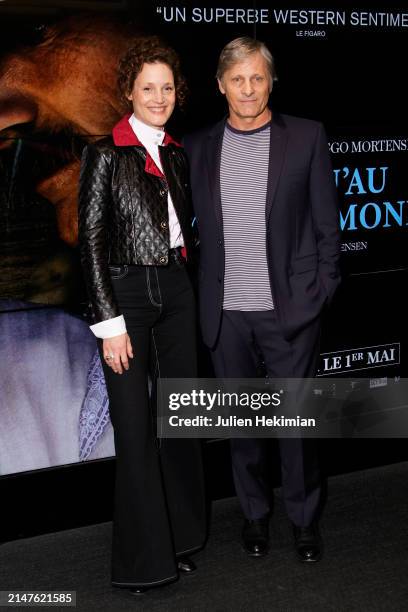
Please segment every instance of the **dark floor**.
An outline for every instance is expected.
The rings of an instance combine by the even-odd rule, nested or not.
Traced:
[[[77,610],[110,612],[123,610],[226,611],[322,611],[326,612],[381,611],[408,611],[408,462],[331,478],[328,484],[328,500],[321,523],[321,530],[325,543],[325,555],[320,563],[306,567],[294,559],[291,531],[283,510],[278,491],[275,511],[271,527],[271,551],[267,557],[259,559],[248,558],[241,550],[238,536],[241,525],[241,514],[235,498],[214,502],[211,533],[206,549],[195,557],[199,567],[196,575],[182,577],[178,583],[157,589],[135,598],[127,592],[111,588],[109,580],[110,523],[5,543],[0,546],[0,590],[77,590]]]

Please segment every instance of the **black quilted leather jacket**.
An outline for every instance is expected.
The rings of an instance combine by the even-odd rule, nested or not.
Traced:
[[[191,223],[193,218],[186,156],[182,148],[172,144],[159,148],[165,179],[145,171],[146,149],[141,146],[115,146],[111,137],[86,146],[83,153],[80,179],[79,200],[79,241],[82,265],[95,320],[98,322],[118,316],[120,312],[114,296],[109,270],[109,264],[150,265],[164,266],[168,264],[169,238],[167,194],[169,190],[179,220],[188,258],[192,255],[192,234]]]

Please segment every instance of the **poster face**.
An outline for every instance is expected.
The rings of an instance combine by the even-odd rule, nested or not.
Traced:
[[[332,356],[359,353],[365,347],[389,347],[389,358],[371,364],[367,376],[404,376],[405,329],[407,262],[406,240],[408,224],[407,177],[408,126],[405,97],[401,93],[403,43],[408,27],[408,9],[361,2],[352,8],[334,1],[321,10],[314,3],[222,2],[156,1],[139,3],[120,1],[86,3],[86,13],[79,2],[0,2],[0,314],[1,342],[0,475],[112,455],[114,450],[104,385],[97,359],[95,339],[88,328],[88,309],[77,250],[77,192],[81,152],[85,144],[109,133],[125,110],[116,88],[116,63],[134,38],[145,32],[163,35],[180,53],[190,90],[189,106],[173,118],[168,128],[175,137],[218,121],[226,114],[226,105],[214,77],[221,47],[236,36],[249,35],[265,41],[275,57],[278,78],[270,98],[273,111],[322,121],[326,128],[340,204],[343,284],[324,325],[320,375],[327,375]]]

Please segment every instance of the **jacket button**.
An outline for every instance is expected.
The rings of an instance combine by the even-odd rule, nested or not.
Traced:
[[[162,265],[163,264],[167,263],[167,257],[162,256],[163,257],[160,257],[159,261]]]
[[[165,189],[160,189],[160,196],[164,197],[167,193]]]
[[[160,224],[160,227],[164,229],[168,228],[167,227],[167,223],[166,221],[162,221]]]

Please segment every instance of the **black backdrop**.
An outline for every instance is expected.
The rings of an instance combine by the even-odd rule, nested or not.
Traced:
[[[405,247],[408,224],[407,179],[408,123],[402,85],[404,78],[405,41],[408,27],[408,4],[401,2],[391,7],[373,2],[360,2],[352,8],[341,2],[332,2],[319,12],[317,3],[272,4],[267,2],[122,2],[98,2],[98,16],[103,5],[116,8],[111,18],[102,10],[104,18],[121,20],[150,33],[160,33],[180,51],[191,92],[190,103],[185,115],[176,117],[172,127],[177,136],[217,120],[225,113],[225,104],[217,89],[214,76],[218,53],[225,43],[238,35],[256,36],[267,43],[275,56],[279,81],[275,84],[271,100],[273,108],[286,113],[323,121],[327,129],[338,186],[343,226],[342,267],[344,280],[324,324],[320,374],[367,376],[384,382],[386,377],[405,376],[407,293],[403,290],[407,279],[407,251]],[[105,460],[1,477],[0,482],[2,505],[2,539],[110,519],[114,460]],[[337,440],[321,442],[322,467],[326,475],[407,459],[405,440]],[[34,44],[44,25],[82,13],[63,3],[38,3],[16,13],[12,3],[1,7],[3,51],[25,44]],[[233,494],[227,441],[209,441],[204,444],[209,494],[213,498]],[[273,484],[279,484],[276,450],[272,444]],[[376,363],[367,362],[367,349],[379,352]],[[230,13],[219,14],[219,22],[215,23],[215,8],[231,9]],[[203,373],[206,368],[206,354],[202,353]],[[351,356],[360,352],[362,357],[354,361]],[[326,23],[337,16],[337,23]]]

